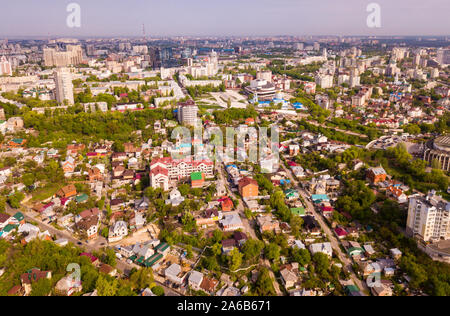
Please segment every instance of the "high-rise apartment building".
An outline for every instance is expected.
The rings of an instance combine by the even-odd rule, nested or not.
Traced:
[[[450,64],[450,49],[442,49],[442,48],[437,50],[437,61],[441,66]]]
[[[72,76],[67,68],[60,68],[54,71],[55,88],[56,100],[61,104],[65,104],[65,101],[69,105],[73,105],[74,103]]]
[[[6,75],[11,76],[12,74],[12,70],[11,63],[7,60],[5,56],[2,56],[0,59],[0,76],[2,75]]]
[[[44,65],[48,67],[65,67],[71,65],[77,65],[82,63],[82,50],[81,46],[77,45],[67,45],[66,51],[58,51],[52,48],[44,48],[43,52],[44,58]]]
[[[320,86],[321,88],[325,89],[332,88],[333,86],[333,76],[325,74],[318,74],[315,79],[316,84]]]
[[[357,68],[352,68],[350,72],[349,83],[349,87],[352,88],[360,86],[360,79],[359,72]]]
[[[178,103],[178,108],[177,117],[180,124],[192,125],[192,126],[196,124],[197,122],[197,118],[198,108],[193,100],[189,100],[187,101]]]
[[[450,230],[449,226],[450,214],[450,203],[440,196],[436,195],[436,192],[432,191],[424,197],[422,196],[415,196],[410,198],[407,221],[406,231],[408,235],[418,237],[426,242],[444,240],[450,239]]]

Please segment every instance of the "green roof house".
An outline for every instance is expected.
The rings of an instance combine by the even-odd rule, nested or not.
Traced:
[[[290,209],[292,214],[297,215],[302,217],[306,215],[305,210],[305,208],[304,207],[301,207],[297,208],[292,208]]]

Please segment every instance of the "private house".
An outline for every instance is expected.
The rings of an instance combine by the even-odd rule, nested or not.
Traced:
[[[121,162],[125,161],[128,157],[126,153],[120,152],[116,152],[111,155],[111,161],[114,162]]]
[[[203,273],[193,270],[192,272],[191,270],[188,280],[188,284],[193,290],[198,291],[201,289],[200,287],[202,283],[204,277]]]
[[[88,176],[89,182],[103,181],[103,176],[100,169],[96,167],[93,168],[88,170]]]
[[[26,224],[25,223],[25,219],[24,215],[20,212],[16,212],[13,216],[9,218],[9,224],[16,225]]]
[[[145,196],[140,199],[135,200],[134,204],[135,206],[135,210],[140,211],[147,211],[149,207],[150,203],[150,201],[148,197]]]
[[[395,260],[399,260],[401,258],[402,254],[402,252],[397,248],[393,248],[389,250],[392,258]]]
[[[196,217],[196,224],[199,226],[205,227],[210,225],[214,225],[215,223],[221,219],[221,217],[219,213],[216,209],[208,209],[200,216]]]
[[[190,178],[191,176],[191,187],[194,188],[202,188],[205,182],[205,177],[203,173],[201,172],[192,172]]]
[[[94,209],[90,209],[82,211],[82,212],[74,217],[76,223],[77,223],[81,220],[85,219],[86,218],[97,216],[97,217],[101,217],[101,213],[98,208],[92,208]],[[72,216],[73,218],[73,215]]]
[[[219,282],[218,280],[204,276],[202,281],[200,285],[200,289],[207,293],[211,295],[213,295],[216,290],[217,286]]]
[[[302,217],[304,222],[304,226],[308,232],[312,235],[320,235],[321,233],[320,226],[316,219],[312,216],[308,215],[303,217]]]
[[[304,207],[298,207],[296,208],[291,208],[290,210],[293,215],[296,215],[302,217],[306,216],[306,212]]]
[[[7,147],[11,149],[16,148],[20,148],[24,147],[27,141],[28,140],[20,138],[16,138],[11,140],[7,143]]]
[[[330,200],[327,194],[314,194],[310,196],[312,197],[311,198],[314,203],[318,204],[326,202],[329,202]]]
[[[239,231],[235,231],[233,237],[239,247],[243,245],[248,239],[247,235],[243,232]]]
[[[392,289],[393,285],[391,281],[387,280],[381,280],[378,282],[376,282],[376,284],[370,287],[371,293],[375,296],[391,296],[393,295],[393,291]]]
[[[183,275],[181,266],[175,263],[172,263],[164,272],[165,277],[170,281],[178,285],[180,285],[185,282],[184,281],[186,277],[186,274],[184,274]]]
[[[287,201],[293,201],[298,199],[299,198],[299,194],[296,190],[290,189],[289,189],[284,192],[286,197]]]
[[[267,231],[276,232],[278,232],[280,230],[279,226],[279,222],[273,219],[271,215],[267,215],[265,216],[258,216],[256,219],[257,224],[260,229],[260,232],[263,233]]]
[[[56,193],[58,197],[63,198],[69,198],[73,197],[77,195],[77,191],[73,183],[62,188]]]
[[[387,176],[387,174],[383,167],[379,166],[380,167],[370,168],[368,169],[366,173],[366,175],[369,180],[372,184],[376,184],[380,182],[384,182],[386,180]]]
[[[74,158],[70,156],[69,155],[63,163],[62,161],[62,168],[64,172],[65,175],[67,176],[71,174],[75,171],[76,163]]]
[[[244,198],[250,198],[257,197],[259,193],[258,192],[258,185],[257,181],[253,179],[248,177],[245,177],[240,180],[239,179],[238,186],[240,195]]]
[[[223,212],[228,212],[232,211],[232,210],[234,206],[233,202],[229,197],[225,197],[221,199],[221,207]]]
[[[51,271],[41,271],[40,269],[34,268],[29,270],[25,273],[21,275],[21,283],[25,293],[25,295],[29,295],[31,292],[32,288],[32,284],[39,281],[41,279],[51,279],[52,275]]]
[[[74,157],[80,152],[84,150],[85,149],[85,145],[83,144],[71,144],[67,146],[67,155]]]
[[[127,223],[123,221],[117,221],[109,230],[108,241],[111,242],[116,242],[124,238],[128,234],[128,230]]]
[[[117,166],[113,168],[113,176],[114,178],[118,178],[122,177],[122,176],[126,169],[125,168],[123,165],[117,165]]]
[[[236,246],[236,240],[234,239],[225,239],[227,240],[222,240],[222,252],[226,254],[233,250]]]
[[[388,196],[393,198],[395,200],[400,204],[408,202],[408,196],[404,193],[402,189],[393,186],[389,186],[386,192]]]
[[[337,235],[339,239],[341,239],[345,238],[348,234],[348,232],[342,227],[336,227],[334,230],[336,235]]]
[[[138,258],[143,256],[144,260],[146,260],[151,257],[155,254],[155,250],[153,248],[153,244],[150,242],[149,242],[141,244],[142,243],[136,243],[132,248],[130,253],[125,255],[127,256],[125,257],[129,257],[133,254],[135,254]],[[123,246],[122,249],[124,249]]]
[[[332,250],[331,244],[330,242],[326,242],[324,243],[315,243],[310,245],[309,248],[310,251],[312,255],[319,252],[326,254],[327,256],[331,258],[332,256],[333,251]]]
[[[119,199],[112,199],[110,202],[110,206],[111,210],[115,211],[120,210],[123,205],[124,207],[124,203],[123,200]]]
[[[325,218],[330,219],[332,217],[334,210],[334,208],[330,206],[321,206],[320,209],[322,213],[322,214]]]
[[[371,256],[375,254],[375,251],[371,245],[367,244],[363,246],[363,247],[365,251],[366,256],[370,257]]]
[[[98,230],[100,217],[98,209],[91,209],[93,210],[88,210],[84,211],[78,215],[75,219],[76,223],[76,227],[83,233],[86,235],[87,239],[93,239],[97,237]]]
[[[169,198],[170,199],[166,200],[166,204],[170,204],[173,206],[177,206],[181,204],[185,199],[177,188],[174,188],[169,194]]]
[[[219,222],[222,226],[224,231],[231,231],[241,229],[245,229],[238,213],[232,212],[225,214],[223,219]]]
[[[292,271],[286,267],[280,271],[281,279],[284,286],[287,289],[293,288],[298,280],[298,278],[296,274]]]
[[[0,213],[0,231],[7,225],[8,225],[10,217],[8,214]]]
[[[117,269],[116,269],[109,265],[102,262],[99,268],[99,272],[103,274],[110,275],[108,276],[115,277],[117,274]]]
[[[80,220],[76,225],[78,229],[86,234],[87,239],[93,239],[97,237],[99,222],[98,216],[92,216],[94,217],[90,217]]]
[[[88,258],[91,263],[95,266],[98,267],[100,264],[100,262],[97,257],[96,258],[93,254],[84,252],[80,254],[80,256]]]

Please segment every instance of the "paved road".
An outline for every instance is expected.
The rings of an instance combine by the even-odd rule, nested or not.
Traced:
[[[309,199],[309,195],[307,193],[304,189],[300,187],[299,182],[295,178],[291,170],[287,168],[282,162],[281,165],[286,172],[291,181],[295,184],[296,188],[302,197],[306,204],[305,206],[308,212],[312,213],[327,236],[332,246],[334,253],[336,253],[339,259],[343,262],[345,267],[350,271],[351,278],[360,289],[365,291],[369,293],[370,291],[365,282],[358,279],[352,268],[352,262],[344,252],[340,249],[340,243],[331,230],[327,224],[322,216],[316,212],[315,208]]]
[[[249,234],[252,239],[258,239],[257,234],[256,236],[255,230],[250,221],[245,215],[244,201],[242,199],[238,194],[234,194],[231,190],[229,183],[224,177],[223,173],[224,171],[220,165],[217,170],[220,180],[224,182],[229,191],[233,198],[238,200],[239,204],[237,208],[238,213],[239,213],[245,229],[245,232]],[[270,262],[266,259],[261,259],[264,266],[268,268],[271,277],[273,281],[273,285],[276,292],[278,296],[283,295],[275,276],[270,266]]]

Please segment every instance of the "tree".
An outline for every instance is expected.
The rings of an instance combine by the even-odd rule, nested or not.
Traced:
[[[11,207],[15,209],[16,209],[20,208],[22,200],[23,201],[25,197],[25,195],[21,192],[17,192],[12,195],[8,197],[8,201]]]
[[[311,262],[311,258],[310,253],[307,249],[303,249],[293,248],[292,252],[292,256],[293,260],[299,263],[303,267],[307,265]]]
[[[31,173],[27,173],[22,176],[22,182],[25,186],[29,187],[35,183],[35,176]]]
[[[216,257],[212,256],[210,257],[203,257],[201,261],[201,266],[206,269],[210,271],[217,271],[219,270],[219,266]]]
[[[292,216],[291,217],[290,225],[292,230],[292,235],[296,236],[296,237],[300,235],[300,232],[304,222],[302,218],[300,216],[296,215]]]
[[[227,260],[228,258],[228,265],[230,270],[233,271],[238,270],[242,263],[243,254],[239,252],[240,251],[236,248],[234,248],[229,254]]]
[[[264,248],[264,244],[262,241],[255,239],[248,239],[244,244],[242,247],[242,252],[246,261],[249,261],[255,259],[259,259],[260,254],[263,248]]]
[[[216,228],[213,232],[213,240],[214,242],[218,242],[222,241],[223,237],[223,232],[221,230],[217,229]]]
[[[6,208],[6,199],[7,201],[6,197],[2,196],[0,196],[0,212],[4,212]]]
[[[46,296],[51,292],[52,288],[52,284],[51,279],[43,278],[41,279],[40,279],[36,282],[32,284],[32,290],[30,294],[30,296]]]
[[[326,254],[319,252],[318,252],[313,255],[313,261],[315,264],[316,271],[318,275],[324,278],[328,276],[328,271],[329,265],[330,265],[328,256]]]
[[[190,232],[194,230],[196,227],[196,222],[193,216],[190,212],[185,212],[182,218],[182,222],[184,226],[183,228],[186,232]]]
[[[137,270],[130,275],[130,280],[132,288],[137,289],[144,289],[151,286],[151,285],[154,281],[153,274],[151,268],[142,268],[138,270]]]
[[[154,292],[152,293],[158,296],[164,296],[165,294],[164,289],[160,286],[156,286],[152,288],[151,287],[151,291]]]
[[[192,245],[187,245],[186,248],[186,258],[188,259],[192,259],[193,257]]]
[[[116,255],[114,250],[110,248],[107,248],[103,257],[103,261],[107,264],[114,267],[115,265],[116,267]]]
[[[255,287],[255,294],[259,296],[267,296],[274,295],[276,294],[271,277],[270,276],[269,270],[265,267],[263,267],[259,272],[257,282],[256,280]]]
[[[118,280],[114,279],[110,281],[105,277],[100,275],[97,280],[96,283],[96,287],[98,295],[99,296],[113,296],[116,294],[118,287]]]
[[[264,251],[265,257],[270,260],[274,260],[278,258],[279,258],[281,249],[277,244],[270,242],[272,243],[266,244]]]

